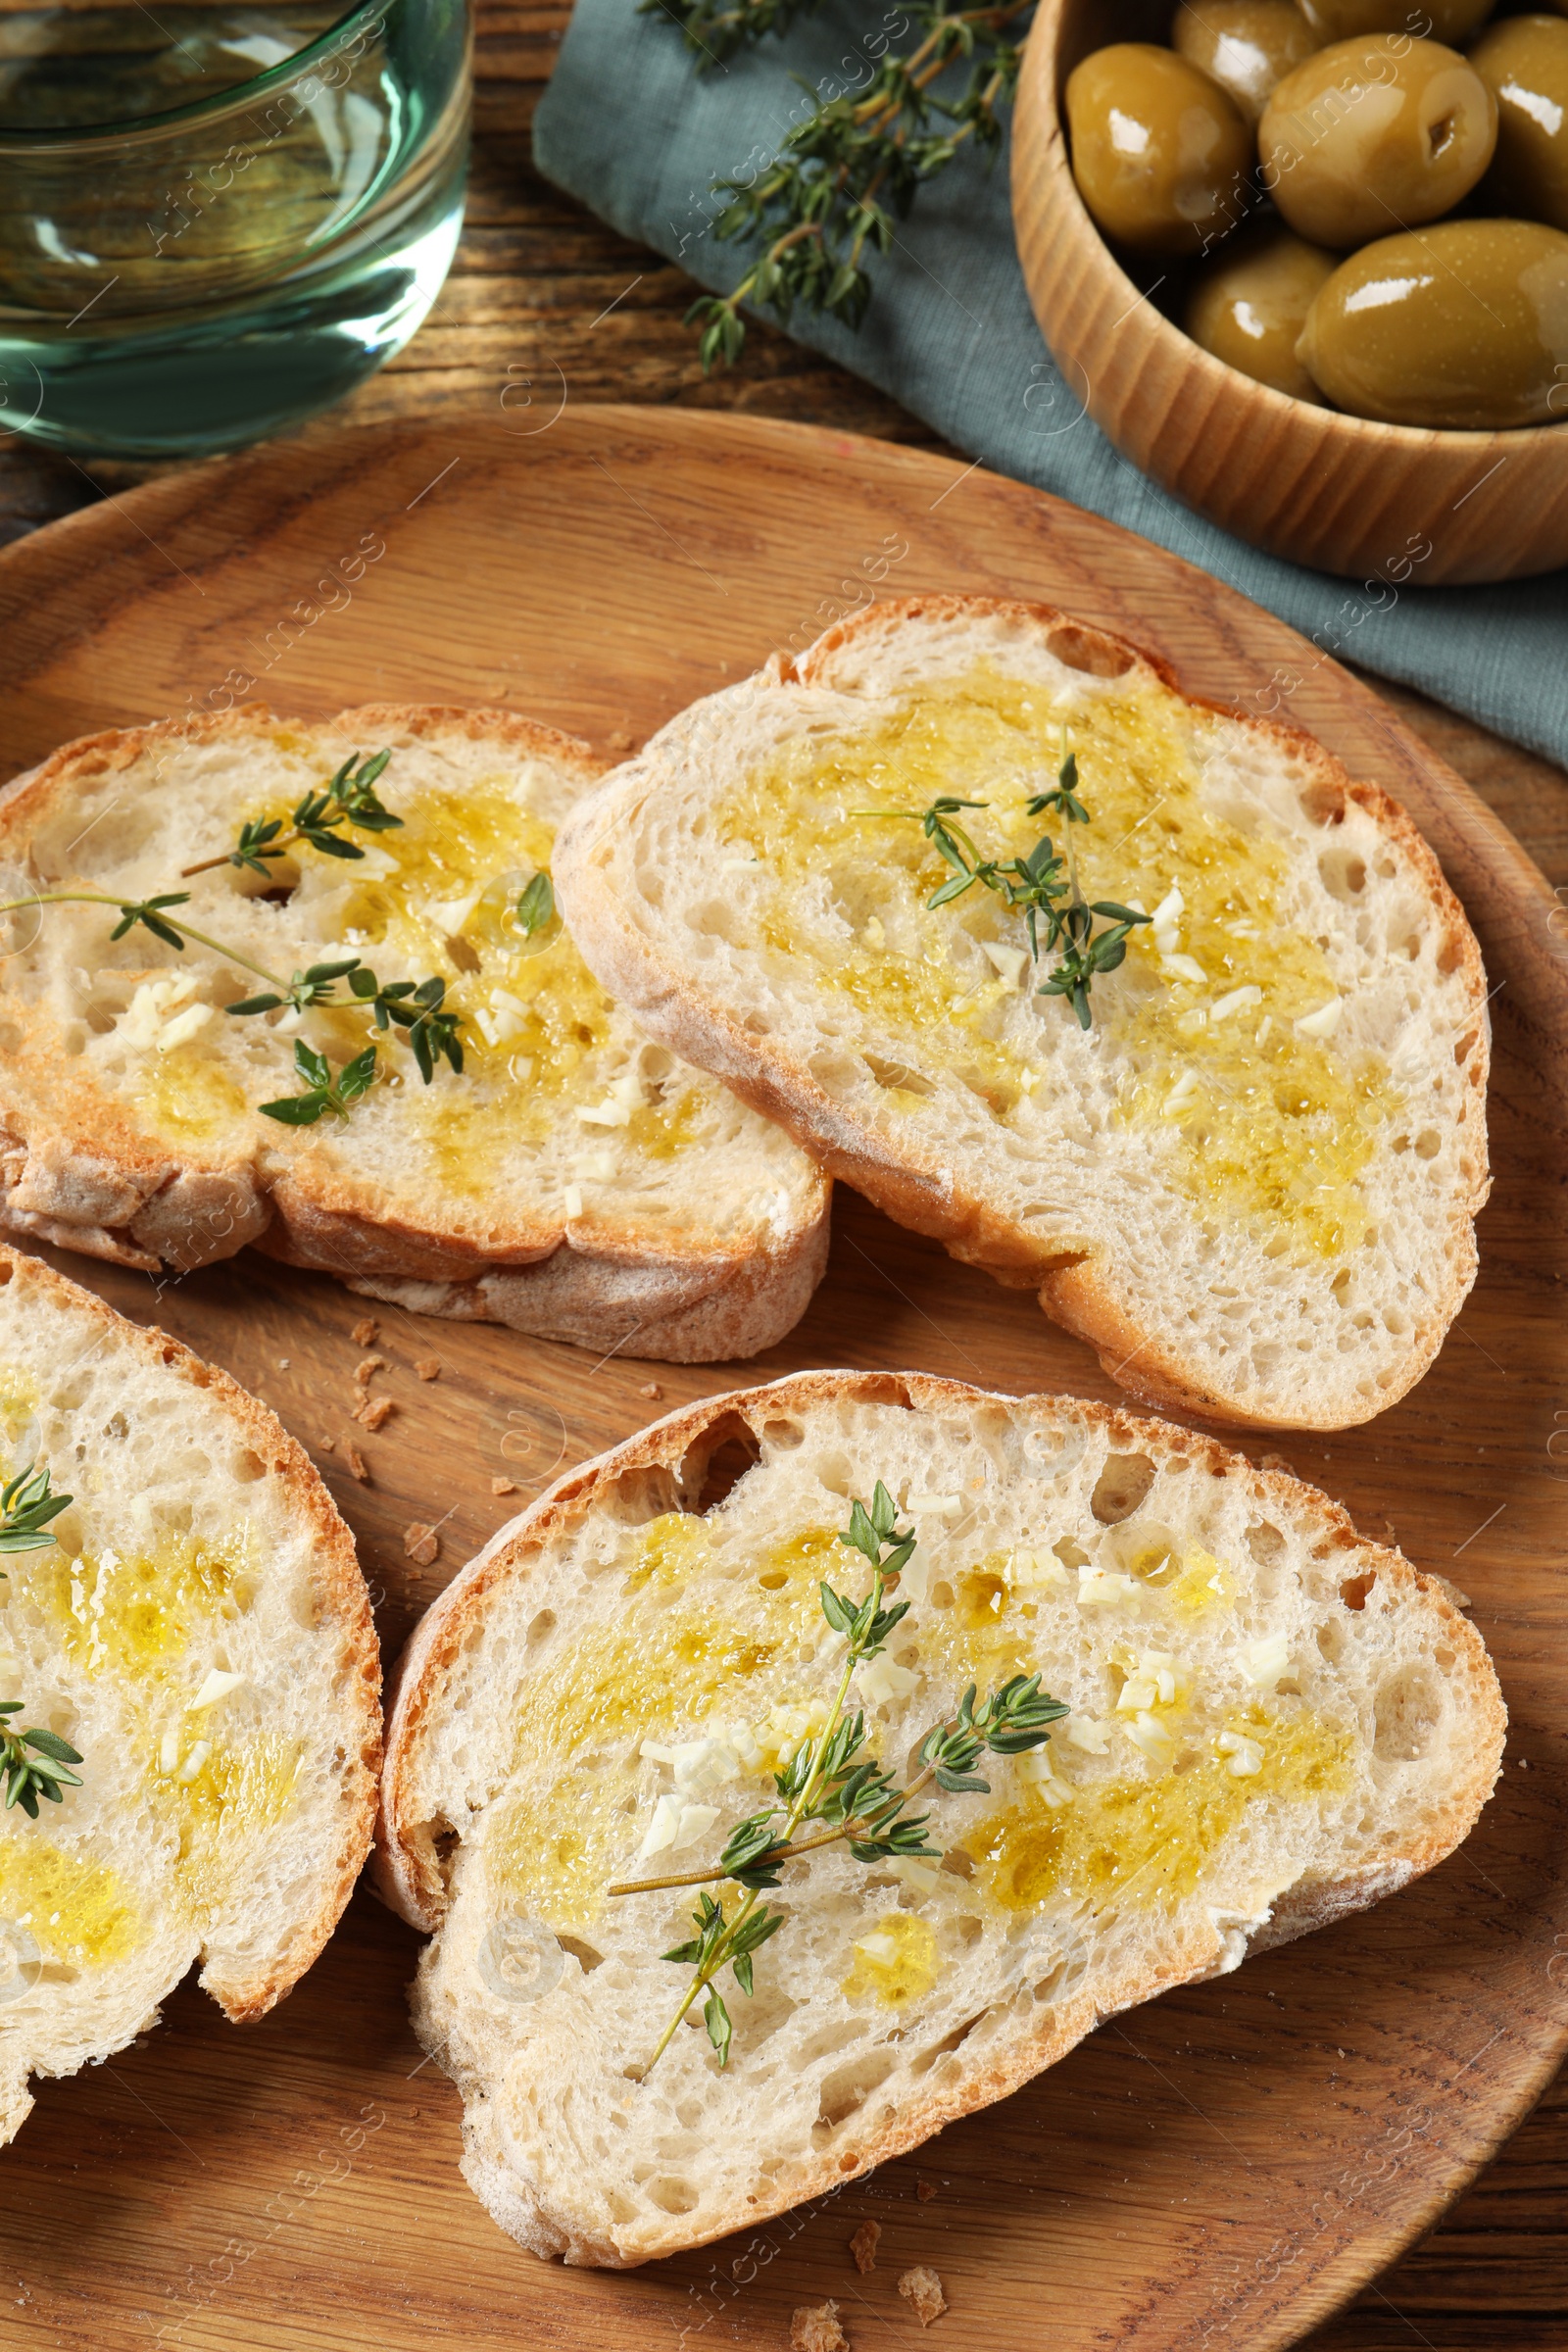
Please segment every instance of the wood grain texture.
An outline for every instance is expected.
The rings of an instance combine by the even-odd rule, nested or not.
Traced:
[[[1268,551],[1333,573],[1405,580],[1418,563],[1422,584],[1508,579],[1553,569],[1568,560],[1568,428],[1555,424],[1500,432],[1425,430],[1363,419],[1292,399],[1228,368],[1185,336],[1145,293],[1180,291],[1182,265],[1160,260],[1136,281],[1104,242],[1079,197],[1069,165],[1057,100],[1067,75],[1082,57],[1111,41],[1167,41],[1171,0],[1041,0],[1028,42],[1017,102],[1012,154],[1012,204],[1022,266],[1035,313],[1054,357],[1096,420],[1122,455],[1210,520]]]
[[[1167,655],[1193,688],[1244,705],[1298,676],[1282,706],[1420,814],[1477,922],[1497,995],[1492,1136],[1499,1182],[1481,1223],[1482,1278],[1434,1371],[1398,1408],[1357,1433],[1285,1443],[1291,1466],[1471,1592],[1514,1712],[1507,1770],[1475,1837],[1432,1878],[1360,1919],[1113,2022],[1037,2085],[817,2209],[638,2275],[565,2273],[537,2266],[498,2234],[457,2176],[457,2095],[420,2059],[402,2006],[416,1940],[365,1896],[298,1994],[258,2030],[228,2030],[189,1986],[170,2004],[171,2026],[93,2075],[45,2088],[10,2166],[8,2238],[26,2342],[107,2352],[142,2345],[408,2352],[430,2341],[606,2349],[703,2339],[781,2348],[794,2303],[838,2295],[859,2345],[910,2340],[897,2271],[927,2259],[947,2282],[949,2341],[1071,2352],[1114,2342],[1166,2352],[1296,2341],[1425,2226],[1529,2107],[1568,2034],[1568,1751],[1562,1733],[1568,1601],[1555,1561],[1561,1520],[1563,1025],[1566,956],[1557,903],[1494,818],[1378,698],[1275,622],[1168,556],[1072,509],[937,458],[830,433],[668,411],[577,412],[536,430],[534,416],[318,436],[164,479],[14,548],[0,564],[0,767],[13,771],[70,733],[201,708],[252,678],[277,707],[311,714],[380,695],[506,701],[615,750],[867,593],[958,587],[1054,599]],[[841,1193],[831,1271],[805,1323],[754,1368],[670,1369],[378,1311],[392,1417],[372,1436],[349,1421],[363,1299],[250,1255],[164,1288],[75,1259],[69,1269],[142,1320],[157,1319],[269,1399],[314,1453],[357,1535],[388,1647],[480,1542],[550,1477],[677,1401],[796,1365],[918,1366],[1009,1389],[1113,1394],[1093,1357],[1033,1308]],[[1457,2274],[1484,2310],[1488,2269],[1462,2235],[1434,2272],[1409,2264],[1322,2338],[1338,2352],[1398,2340],[1531,2345],[1533,2280],[1504,2278],[1497,2333],[1457,2305],[1446,2339],[1428,2314]],[[881,2267],[861,2280],[845,2249],[863,2217],[884,2223]],[[441,1555],[422,1570],[403,1550],[411,1522],[439,1525]],[[383,550],[347,581],[344,559],[368,541]]]

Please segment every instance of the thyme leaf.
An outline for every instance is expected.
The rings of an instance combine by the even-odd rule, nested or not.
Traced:
[[[310,1126],[329,1113],[346,1120],[351,1104],[370,1089],[376,1075],[376,1048],[372,1045],[340,1068],[335,1077],[325,1056],[309,1046],[304,1039],[296,1039],[294,1051],[296,1070],[306,1084],[301,1094],[259,1105],[260,1112],[289,1126]]]
[[[555,917],[556,909],[552,878],[547,871],[541,870],[535,874],[519,896],[515,907],[515,917],[525,936],[532,937],[535,932],[547,927]]]

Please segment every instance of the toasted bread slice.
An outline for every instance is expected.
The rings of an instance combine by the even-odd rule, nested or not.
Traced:
[[[409,1920],[433,1933],[413,1998],[419,2038],[463,2088],[466,2178],[498,2223],[538,2254],[619,2267],[701,2242],[828,2189],[1019,2085],[1113,2012],[1374,1901],[1439,1861],[1474,1823],[1498,1769],[1505,1715],[1485,1647],[1438,1583],[1357,1534],[1334,1502],[1289,1477],[1258,1472],[1202,1436],[1065,1396],[1007,1397],[927,1376],[818,1372],[701,1401],[569,1475],[501,1534],[425,1615],[401,1665],[390,1722],[376,1862],[382,1890]],[[649,2067],[691,1973],[660,1958],[691,1934],[692,1888],[608,1898],[611,1883],[715,1866],[728,1829],[775,1799],[769,1773],[826,1720],[846,1651],[824,1623],[818,1579],[857,1600],[871,1589],[867,1565],[838,1535],[881,1479],[919,1540],[897,1592],[913,1607],[853,1685],[877,1759],[901,1776],[930,1727],[953,1720],[964,1690],[1030,1674],[1072,1712],[1034,1755],[981,1758],[988,1792],[922,1796],[942,1863],[864,1864],[839,1844],[782,1866],[783,1928],[758,1952],[752,1999],[724,1981],[735,2039],[722,2074],[696,2016]]]
[[[77,1785],[6,1810],[0,1844],[0,2143],[12,2137],[29,2110],[28,2074],[62,2076],[113,2053],[156,2022],[158,2005],[199,1959],[203,1985],[234,2021],[269,2011],[316,1959],[344,1909],[370,1842],[380,1752],[379,1662],[370,1610],[349,1534],[310,1461],[267,1408],[160,1331],[139,1329],[34,1258],[0,1248],[0,1457],[8,1484],[30,1467],[71,1502],[64,1513],[44,1512],[37,1547],[0,1550],[0,1700],[23,1702],[5,1721],[12,1734],[39,1728],[78,1752]]]
[[[583,955],[652,1034],[726,1081],[894,1215],[1012,1285],[1028,1286],[1133,1395],[1238,1424],[1332,1428],[1364,1420],[1397,1399],[1429,1365],[1475,1276],[1474,1216],[1487,1193],[1485,980],[1477,945],[1433,858],[1397,806],[1298,732],[1195,702],[1137,650],[1041,606],[930,597],[872,609],[825,634],[797,665],[780,664],[683,712],[577,810],[559,845],[558,887]],[[954,811],[981,857],[1005,861],[1070,830],[1086,897],[1142,910],[1121,966],[1093,981],[1088,1031],[1031,964],[1024,914],[982,886],[934,910],[928,899],[956,874],[913,819],[939,797],[985,805]],[[1027,811],[1056,782],[1066,730],[1088,823]]]
[[[262,991],[254,972],[196,943],[177,953],[139,925],[115,943],[113,907],[60,903],[8,917],[12,952],[0,966],[0,1227],[125,1264],[191,1269],[248,1243],[421,1312],[505,1322],[538,1336],[684,1361],[748,1355],[777,1340],[799,1317],[826,1262],[828,1184],[783,1134],[640,1033],[592,981],[559,917],[525,934],[514,907],[529,879],[548,868],[556,825],[602,770],[584,744],[503,711],[369,706],[325,722],[285,722],[261,710],[95,737],[70,746],[11,788],[0,807],[0,896],[74,886],[129,900],[188,889],[180,917],[280,978],[316,962],[360,955],[384,983],[441,977],[462,1013],[465,1067],[422,1084],[402,1030],[379,1034],[360,1007],[230,1018],[222,1008]],[[374,833],[339,828],[358,859],[297,844],[284,858],[183,877],[184,869],[234,848],[243,822],[288,821],[303,794],[321,791],[347,756],[392,749],[379,791],[401,825]],[[258,1108],[302,1091],[293,1054],[299,1034],[339,1067],[375,1042],[380,1080],[346,1119],[289,1128]]]

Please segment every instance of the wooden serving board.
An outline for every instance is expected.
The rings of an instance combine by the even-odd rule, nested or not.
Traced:
[[[1190,689],[1295,717],[1406,803],[1439,852],[1480,933],[1494,993],[1494,1198],[1482,1220],[1482,1277],[1434,1371],[1402,1404],[1354,1434],[1247,1442],[1341,1497],[1362,1527],[1467,1589],[1513,1711],[1505,1774],[1472,1839],[1428,1879],[1363,1916],[1111,2022],[1038,2083],[823,2204],[687,2257],[622,2276],[544,2267],[497,2231],[459,2178],[458,2097],[412,2039],[403,1997],[418,1940],[361,1891],[321,1962],[271,2019],[237,2031],[189,1984],[158,2031],[97,2072],[40,2089],[37,2111],[0,2165],[5,2212],[0,2342],[112,2352],[163,2344],[202,2352],[416,2352],[433,2342],[602,2352],[786,2343],[793,2305],[836,2296],[859,2352],[919,2339],[896,2274],[932,2262],[952,2305],[930,2341],[1005,2352],[1281,2347],[1325,2316],[1430,2222],[1516,2124],[1568,2044],[1568,1590],[1558,1564],[1568,1465],[1568,1350],[1562,1326],[1567,923],[1538,872],[1467,788],[1368,691],[1276,621],[1167,554],[1055,501],[940,459],[821,430],[671,410],[555,411],[556,395],[473,420],[320,435],[173,476],[53,526],[0,559],[0,770],[13,773],[69,737],[261,695],[306,715],[369,699],[508,703],[622,752],[674,710],[872,596],[953,588],[1053,599],[1169,657]],[[177,1283],[58,1260],[133,1318],[158,1321],[267,1398],[313,1452],[357,1536],[389,1655],[444,1582],[531,1493],[674,1402],[805,1365],[917,1366],[1007,1389],[1115,1394],[1089,1351],[1046,1323],[1025,1294],[1003,1291],[840,1192],[830,1275],[798,1331],[754,1366],[672,1369],[382,1311],[388,1422],[362,1442],[368,1484],[343,1467],[363,1299],[250,1254]],[[858,2278],[846,2245],[866,2216],[883,2225],[879,2269]],[[413,1520],[439,1525],[441,1556],[425,1570],[404,1557]]]

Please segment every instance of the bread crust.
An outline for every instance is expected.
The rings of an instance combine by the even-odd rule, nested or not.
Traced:
[[[1339,1428],[1369,1419],[1398,1400],[1428,1370],[1474,1281],[1478,1262],[1472,1222],[1489,1195],[1484,1109],[1490,1051],[1486,980],[1478,943],[1434,855],[1402,808],[1378,785],[1354,780],[1340,760],[1301,729],[1185,692],[1169,662],[1043,602],[931,594],[878,604],[832,626],[797,662],[774,657],[751,684],[759,699],[827,683],[834,659],[871,634],[911,622],[998,617],[1041,630],[1054,649],[1065,643],[1074,666],[1107,677],[1143,673],[1308,769],[1325,823],[1341,822],[1348,805],[1364,810],[1409,861],[1439,937],[1438,956],[1462,987],[1478,1037],[1462,1072],[1475,1112],[1468,1182],[1453,1206],[1450,1246],[1431,1271],[1438,1291],[1429,1316],[1413,1332],[1396,1381],[1369,1399],[1346,1394],[1332,1410],[1255,1409],[1198,1376],[1192,1363],[1151,1330],[1111,1250],[1062,1255],[964,1185],[935,1145],[909,1134],[901,1143],[828,1092],[786,1047],[741,1022],[656,947],[606,878],[605,852],[633,800],[658,787],[657,745],[572,813],[558,843],[557,878],[577,941],[596,971],[660,1041],[715,1076],[890,1215],[1008,1286],[1034,1288],[1046,1314],[1096,1349],[1103,1369],[1135,1397],[1158,1408],[1190,1410],[1237,1428]]]
[[[1217,1952],[1194,1931],[1168,1945],[1158,1966],[1114,1986],[1107,2006],[1087,1995],[1052,2009],[1051,2022],[1012,2037],[1006,2050],[946,2088],[933,2087],[857,2144],[853,2173],[862,2173],[918,2144],[949,2122],[1005,2096],[1067,2053],[1102,2017],[1234,1965],[1250,1949],[1262,1950],[1366,1906],[1436,1865],[1467,1835],[1495,1784],[1507,1717],[1487,1649],[1441,1581],[1425,1576],[1393,1548],[1366,1542],[1340,1505],[1284,1472],[1258,1469],[1209,1437],[1088,1399],[1062,1398],[1115,1448],[1187,1461],[1221,1478],[1240,1480],[1250,1502],[1318,1525],[1320,1545],[1339,1549],[1437,1613],[1492,1771],[1481,1770],[1405,1848],[1336,1878],[1295,1887],[1242,1949]],[[372,1870],[376,1889],[398,1914],[428,1935],[440,1931],[449,1903],[442,1857],[459,1825],[419,1820],[416,1787],[420,1746],[440,1728],[443,1679],[480,1628],[493,1599],[511,1580],[527,1580],[540,1547],[589,1515],[603,1490],[635,1471],[675,1467],[733,1430],[735,1416],[753,1423],[826,1399],[896,1402],[926,1413],[1030,1401],[929,1374],[812,1371],[703,1399],[668,1414],[623,1444],[566,1473],[494,1538],[424,1614],[389,1681],[387,1746]],[[757,2224],[852,2177],[846,2154],[836,2149],[795,2167],[774,2198],[739,2197],[696,2237],[675,2217],[661,2239],[628,2256],[609,2239],[576,2236],[529,2204],[519,2181],[474,2132],[464,2170],[492,2212],[537,2254],[605,2267],[628,2267]]]
[[[359,1569],[353,1539],[310,1458],[271,1412],[230,1378],[156,1326],[139,1327],[31,1254],[0,1244],[0,1284],[18,1283],[45,1315],[63,1308],[88,1319],[116,1349],[150,1364],[220,1405],[263,1463],[281,1483],[291,1508],[310,1530],[320,1626],[334,1638],[347,1691],[341,1735],[348,1763],[348,1798],[336,1859],[311,1917],[297,1926],[288,1945],[248,1973],[224,1969],[206,1956],[200,1982],[233,2023],[254,2022],[274,2007],[319,1955],[341,1916],[371,1847],[382,1755],[379,1653],[368,1592]]]
[[[638,1338],[640,1354],[687,1362],[754,1353],[775,1343],[799,1319],[826,1261],[831,1185],[819,1179],[810,1214],[770,1249],[755,1237],[715,1247],[711,1236],[662,1220],[657,1236],[628,1218],[613,1226],[602,1215],[580,1228],[506,1196],[494,1200],[483,1245],[454,1227],[438,1193],[421,1200],[416,1216],[323,1163],[318,1153],[262,1137],[239,1152],[161,1147],[109,1096],[59,1055],[42,1023],[24,1014],[10,1081],[0,1074],[0,1232],[146,1271],[191,1271],[252,1245],[286,1263],[329,1273],[369,1297],[418,1300],[418,1311],[464,1320],[485,1320],[601,1351]],[[94,734],[68,744],[0,792],[0,861],[25,865],[32,834],[60,792],[123,771],[177,745],[254,743],[277,722],[268,706],[251,703],[232,712]],[[592,784],[607,768],[585,741],[509,710],[482,707],[364,704],[331,721],[347,741],[457,734],[518,759],[548,759]],[[641,1323],[627,1309],[620,1267],[633,1267],[660,1291],[661,1305]]]

